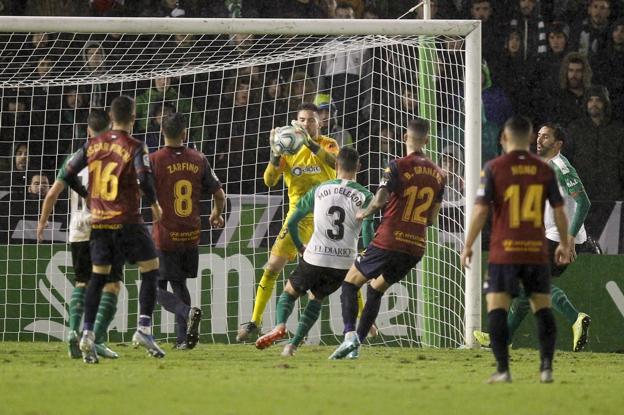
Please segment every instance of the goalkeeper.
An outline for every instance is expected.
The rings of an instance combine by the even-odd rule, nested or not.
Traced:
[[[335,164],[337,155],[339,150],[337,142],[333,139],[319,134],[319,111],[316,105],[309,103],[303,103],[298,108],[296,121],[306,131],[304,144],[296,154],[290,155],[277,153],[273,145],[274,133],[271,134],[271,152],[270,161],[264,173],[264,182],[269,187],[275,186],[283,174],[285,184],[288,189],[289,205],[289,210],[283,226],[271,250],[271,254],[265,267],[257,290],[252,317],[250,321],[241,325],[238,331],[237,342],[248,340],[250,336],[258,334],[264,311],[273,291],[277,278],[287,263],[295,259],[298,251],[288,231],[287,223],[290,216],[296,209],[297,202],[313,187],[328,180],[336,178]],[[307,244],[313,232],[313,216],[311,212],[299,222],[299,235],[302,242]]]

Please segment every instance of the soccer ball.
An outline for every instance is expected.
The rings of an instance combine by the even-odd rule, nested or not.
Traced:
[[[275,132],[274,142],[273,143],[274,149],[279,155],[284,154],[295,155],[300,149],[304,143],[306,131],[301,127],[295,126],[286,126],[282,127],[278,127]]]

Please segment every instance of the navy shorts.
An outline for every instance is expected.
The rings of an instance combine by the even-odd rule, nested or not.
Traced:
[[[84,241],[82,242],[74,242],[70,243],[71,254],[75,278],[75,283],[88,283],[92,274],[92,264],[90,254],[90,241]],[[123,258],[119,258],[113,264],[111,273],[107,278],[106,282],[117,282],[123,280]]]
[[[363,253],[359,254],[356,259],[354,265],[362,275],[368,279],[372,279],[377,277],[383,275],[385,281],[390,285],[400,281],[420,262],[422,256],[415,256],[401,252],[385,250],[370,244]]]
[[[94,226],[91,232],[90,244],[91,258],[93,264],[98,265],[110,265],[115,263],[120,256],[122,257],[125,262],[134,263],[153,259],[158,257],[153,241],[144,224],[125,224],[116,229],[99,229]]]
[[[490,263],[488,279],[484,283],[484,293],[498,293],[505,292],[509,294],[513,297],[518,297],[520,290],[520,284],[521,282],[527,297],[530,297],[532,293],[550,294],[551,290],[550,275],[550,264],[533,264],[529,265],[517,264],[494,264]]]
[[[160,280],[175,281],[182,281],[186,279],[197,277],[199,252],[197,247],[189,249],[176,251],[158,251],[158,254],[160,262]]]
[[[349,269],[337,269],[326,267],[317,266],[309,263],[300,258],[297,266],[290,275],[289,280],[294,289],[300,293],[312,292],[316,299],[321,299],[326,297],[334,292],[340,287]]]

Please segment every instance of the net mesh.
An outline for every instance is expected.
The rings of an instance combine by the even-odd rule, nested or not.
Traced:
[[[427,256],[405,280],[392,286],[383,300],[378,320],[380,335],[369,340],[373,344],[455,347],[463,343],[463,274],[458,261],[463,229],[464,38],[440,36],[312,36],[148,34],[14,33],[0,35],[0,97],[2,101],[0,132],[0,331],[3,340],[58,340],[66,334],[73,277],[67,234],[70,211],[67,191],[60,195],[45,242],[36,244],[35,229],[42,197],[64,159],[86,140],[86,119],[91,108],[107,108],[113,98],[123,93],[136,98],[137,116],[133,136],[146,142],[151,152],[163,144],[159,123],[163,115],[176,111],[187,114],[189,141],[207,155],[228,196],[225,229],[212,231],[206,223],[210,208],[209,197],[203,203],[203,225],[200,250],[200,277],[188,281],[193,304],[203,307],[202,341],[233,342],[238,325],[250,319],[256,286],[289,204],[283,183],[269,190],[261,179],[269,158],[269,131],[276,127],[289,124],[301,102],[313,102],[321,106],[321,133],[335,138],[341,146],[353,145],[360,151],[363,167],[357,179],[374,192],[388,160],[404,155],[403,138],[405,124],[419,114],[433,122],[428,154],[447,171],[449,184],[439,224],[430,230]],[[112,341],[129,341],[137,321],[137,269],[127,265],[117,313],[109,334]],[[339,291],[326,300],[319,323],[311,330],[307,342],[335,343],[343,335]],[[157,338],[174,340],[173,316],[156,308],[155,331]],[[264,330],[271,328],[276,304],[273,298],[264,315]],[[288,265],[275,287],[278,295],[293,264]],[[296,308],[287,326],[294,333],[300,308]]]

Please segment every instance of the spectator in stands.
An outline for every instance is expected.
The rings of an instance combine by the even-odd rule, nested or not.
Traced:
[[[314,103],[319,109],[320,123],[319,121],[320,134],[331,137],[337,141],[340,147],[347,146],[351,146],[353,142],[351,134],[340,125],[338,121],[338,112],[336,107],[331,100],[331,96],[328,94],[317,94],[315,98]]]
[[[83,63],[82,70],[84,75],[89,77],[96,78],[103,75],[108,71],[107,67],[105,50],[99,42],[87,42],[83,49]],[[104,108],[108,104],[107,93],[111,88],[106,84],[96,83],[92,85],[90,95],[90,107]]]
[[[0,181],[0,192],[5,195],[8,192],[20,194],[23,198],[24,191],[27,181],[27,174],[29,165],[28,144],[24,142],[16,142],[13,147],[10,170],[1,172]]]
[[[373,124],[371,129],[371,133],[366,140],[360,140],[357,144],[357,149],[360,154],[365,154],[369,155],[360,159],[362,165],[358,174],[358,182],[370,188],[371,191],[375,191],[384,170],[388,165],[389,161],[402,154],[403,141],[401,136],[397,134],[395,129],[391,124],[384,122]]]
[[[319,0],[319,5],[323,11],[325,19],[326,18],[336,18],[336,16],[337,0]]]
[[[161,0],[152,7],[145,10],[141,15],[145,17],[153,16],[154,17],[191,17],[186,11],[183,4],[182,0]]]
[[[262,97],[260,103],[261,123],[260,132],[265,134],[268,142],[268,133],[274,128],[285,125],[289,122],[288,117],[288,104],[287,100],[284,96],[284,89],[285,81],[276,70],[266,74]]]
[[[594,58],[592,66],[595,70],[595,74],[594,78],[596,82],[605,85],[609,85],[610,96],[613,106],[613,113],[614,117],[624,121],[624,18],[620,18],[613,23],[610,30],[610,34],[604,52]]]
[[[539,58],[536,68],[536,74],[535,78],[538,83],[534,86],[542,91],[547,90],[552,90],[559,82],[559,75],[563,59],[568,52],[568,44],[569,28],[565,23],[559,22],[554,22],[549,25],[547,34],[548,38],[548,49],[547,53]]]
[[[162,119],[167,116],[176,112],[174,106],[165,102],[157,102],[150,107],[150,117],[146,132],[144,136],[144,141],[148,148],[148,151],[151,153],[159,149],[164,143],[164,138],[161,127]]]
[[[192,113],[193,107],[192,99],[182,96],[176,88],[172,86],[172,78],[168,77],[159,77],[152,80],[152,88],[137,96],[136,101],[136,116],[135,129],[137,133],[145,133],[148,121],[150,107],[155,104],[165,102],[170,104],[175,107],[177,112],[191,115],[191,127],[197,127],[191,129],[189,132],[194,139],[198,137],[201,138],[196,128],[201,126],[203,122],[200,118],[198,113]]]
[[[463,200],[465,188],[464,187],[464,180],[463,153],[460,147],[456,145],[449,145],[442,149],[440,166],[446,173],[446,189],[444,199],[445,202],[453,203],[457,203]]]
[[[624,200],[624,124],[612,119],[608,90],[602,86],[594,85],[588,89],[585,95],[586,112],[583,117],[573,122],[569,128],[571,161],[576,168],[585,186],[587,193],[591,200]]]
[[[341,115],[341,123],[347,130],[351,130],[355,128],[357,124],[358,110],[360,107],[358,98],[360,83],[360,79],[367,76],[367,70],[364,65],[365,57],[369,52],[360,51],[342,52],[333,53],[323,57],[320,67],[320,74],[322,77],[322,91],[330,94]],[[338,3],[336,10],[336,18],[349,19],[355,18],[355,13],[353,7],[347,3]]]
[[[482,24],[482,57],[488,62],[493,63],[493,60],[499,55],[501,47],[501,34],[493,16],[492,0],[471,0],[470,15],[471,19],[480,20]]]
[[[515,112],[521,114],[532,117],[534,113],[531,92],[533,87],[535,68],[535,62],[532,60],[525,60],[522,53],[522,44],[521,33],[516,29],[511,29],[505,40],[505,49],[503,54],[498,59],[494,60],[491,71],[491,82],[486,83],[487,87],[484,90],[484,94],[491,95],[493,91],[500,92],[495,89],[489,90],[491,86],[500,86],[508,97]],[[485,115],[489,120],[501,127],[508,115],[502,116],[491,117],[495,114],[490,114]],[[496,106],[492,107],[486,104],[486,110],[496,109]],[[505,108],[505,114],[509,114]]]
[[[481,146],[482,158],[483,163],[500,155],[500,135],[503,124],[513,113],[512,105],[505,93],[503,89],[493,84],[491,77],[489,68],[486,64],[482,64],[482,109],[481,113],[482,125],[482,142]]]
[[[539,10],[536,6],[537,0],[517,0],[516,6],[513,17],[509,23],[511,30],[516,30],[520,33],[522,58],[526,61],[535,60],[541,55],[545,54],[547,51],[546,26],[544,21],[539,12]]]
[[[585,114],[584,95],[587,88],[591,85],[592,77],[592,71],[586,57],[582,54],[578,52],[571,52],[563,58],[560,70],[559,83],[559,87],[548,93],[543,113],[548,114],[548,118],[553,121],[568,126],[570,122],[581,117]]]
[[[26,95],[32,92],[28,89],[21,88],[19,89],[5,89],[2,101],[0,124],[3,131],[9,131],[9,134],[3,134],[3,140],[8,137],[18,141],[26,141],[29,137],[29,128],[31,124],[31,116],[30,112],[31,102],[31,97]]]
[[[305,102],[312,103],[314,100],[317,90],[317,86],[313,79],[305,72],[301,71],[295,71],[290,78],[290,90],[288,91],[289,99],[289,105],[288,112],[292,115],[291,119],[295,118],[297,109],[301,103]]]
[[[88,95],[84,93],[84,88],[80,89],[76,86],[67,86],[63,88],[63,103],[61,111],[61,121],[59,134],[59,138],[63,141],[59,146],[59,156],[63,159],[68,154],[78,149],[72,147],[73,143],[77,143],[76,139],[83,140],[87,138],[87,118],[89,113],[88,102]]]
[[[588,6],[585,18],[575,23],[572,28],[570,38],[571,48],[585,55],[591,56],[601,52],[606,45],[609,29],[609,20],[611,13],[611,6],[612,0],[590,0]]]
[[[48,177],[44,174],[39,173],[35,173],[30,176],[29,184],[27,190],[27,198],[39,200],[43,200],[48,192],[50,188],[50,183]]]
[[[32,50],[32,56],[37,58],[48,55],[51,45],[49,39],[49,35],[46,33],[33,33],[30,35],[30,39]]]

